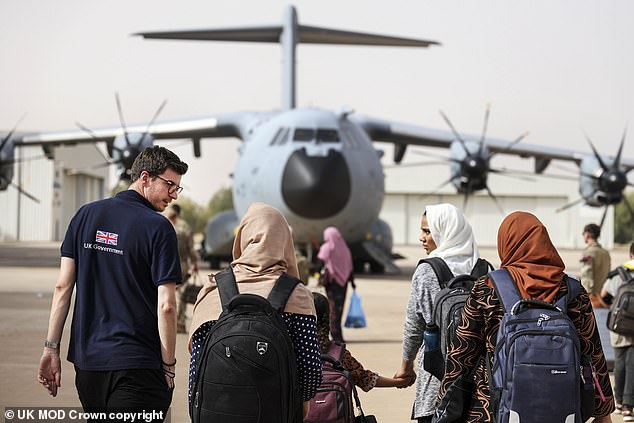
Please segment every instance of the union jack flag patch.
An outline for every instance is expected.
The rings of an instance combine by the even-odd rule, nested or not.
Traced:
[[[97,230],[96,235],[96,242],[105,244],[110,245],[117,246],[118,238],[118,234],[105,231]]]

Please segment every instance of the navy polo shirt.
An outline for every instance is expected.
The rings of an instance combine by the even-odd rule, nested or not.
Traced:
[[[157,312],[158,286],[167,283],[181,283],[181,273],[176,235],[172,224],[154,209],[150,203],[134,190],[126,190],[111,198],[90,203],[81,207],[70,223],[61,248],[61,256],[75,259],[76,279],[76,295],[69,348],[68,359],[82,370],[117,370],[139,368],[160,368],[161,359]]]

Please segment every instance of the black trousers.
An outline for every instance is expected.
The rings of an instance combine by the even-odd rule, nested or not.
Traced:
[[[110,371],[89,371],[80,369],[75,366],[76,375],[75,383],[84,412],[95,412],[106,413],[106,419],[100,418],[94,420],[99,422],[108,421],[116,422],[125,420],[123,413],[136,413],[136,421],[164,422],[172,401],[173,389],[168,388],[161,370],[157,369],[134,369]],[[127,418],[127,423],[132,419]]]

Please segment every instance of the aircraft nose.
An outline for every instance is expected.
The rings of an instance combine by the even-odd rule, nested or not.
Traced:
[[[284,169],[282,180],[282,196],[287,206],[296,214],[305,218],[320,219],[332,217],[344,208],[350,197],[351,187],[349,170],[341,153],[331,149],[326,157],[307,156],[306,149],[296,150],[289,158]]]

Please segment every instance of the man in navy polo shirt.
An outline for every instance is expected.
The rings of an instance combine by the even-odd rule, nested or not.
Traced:
[[[59,351],[63,328],[70,307],[72,294],[76,287],[76,297],[67,359],[74,364],[76,372],[75,384],[84,410],[117,411],[154,411],[155,421],[162,421],[171,403],[175,373],[176,313],[175,286],[181,282],[181,273],[176,235],[171,223],[160,213],[181,193],[180,180],[189,167],[172,152],[162,147],[149,147],[137,157],[131,169],[132,186],[114,197],[83,205],[71,221],[62,244],[60,272],[54,291],[47,337],[38,372],[38,381],[55,397],[61,384],[61,365]]]

